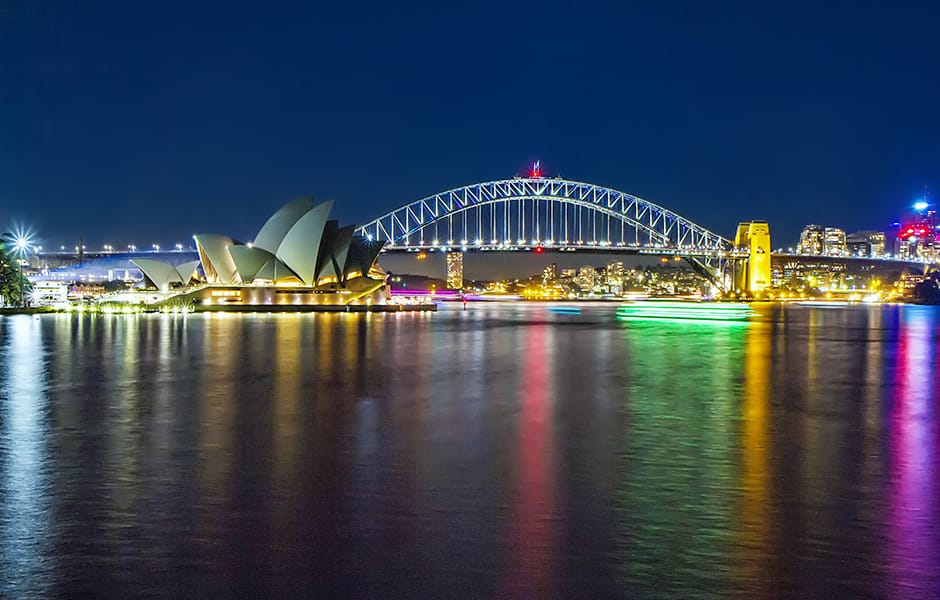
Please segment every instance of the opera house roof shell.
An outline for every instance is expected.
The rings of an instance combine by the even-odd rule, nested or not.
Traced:
[[[329,201],[316,205],[311,198],[302,198],[286,205],[269,218],[259,231],[253,243],[241,243],[228,236],[215,234],[198,234],[194,236],[205,276],[208,283],[227,284],[248,284],[252,283],[291,284],[312,287],[329,283],[345,284],[349,279],[368,276],[382,247],[381,242],[371,242],[353,234],[354,226],[340,227],[337,221],[327,219],[333,202]]]
[[[140,269],[145,279],[155,287],[166,292],[172,284],[187,285],[197,274],[197,269],[200,261],[192,261],[176,266],[158,260],[143,258],[133,258],[130,262]]]

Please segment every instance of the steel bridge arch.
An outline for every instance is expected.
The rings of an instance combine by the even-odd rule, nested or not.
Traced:
[[[661,232],[647,228],[629,219],[624,215],[608,208],[583,201],[542,196],[538,200],[563,201],[571,205],[586,208],[641,228],[665,247],[669,243],[669,238]],[[429,222],[413,226],[397,239],[407,238],[417,233],[422,229],[431,225],[440,220],[467,212],[477,207],[492,205],[511,200],[530,199],[536,199],[531,197],[516,197],[485,200],[471,206],[462,206],[447,214],[442,215]],[[469,246],[474,244],[466,244]]]
[[[459,187],[418,200],[394,210],[358,228],[358,233],[373,240],[382,241],[393,247],[409,239],[412,235],[441,221],[480,207],[502,203],[527,200],[557,202],[606,215],[647,234],[665,249],[682,250],[691,254],[713,254],[733,251],[733,242],[657,204],[618,190],[588,183],[554,178],[518,178],[480,183]]]

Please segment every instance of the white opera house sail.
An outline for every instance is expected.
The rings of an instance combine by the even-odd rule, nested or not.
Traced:
[[[203,284],[188,289],[180,295],[196,307],[213,308],[266,305],[287,306],[384,304],[387,297],[385,274],[375,262],[383,244],[354,235],[355,226],[341,227],[337,221],[328,219],[333,201],[315,204],[311,198],[302,198],[287,204],[270,217],[250,243],[240,242],[229,236],[217,234],[198,234],[194,236],[200,259],[188,274],[189,264],[177,268],[158,261],[136,261],[147,280],[162,290],[189,283],[189,277],[200,265],[205,280]]]

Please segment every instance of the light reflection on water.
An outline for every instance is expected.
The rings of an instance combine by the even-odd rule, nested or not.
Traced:
[[[940,498],[936,471],[938,458],[936,408],[937,396],[935,386],[937,374],[936,338],[937,326],[935,311],[924,307],[911,307],[901,317],[894,390],[888,423],[891,461],[890,471],[888,528],[890,585],[891,595],[896,598],[923,598],[925,590],[931,589],[936,593],[940,592],[937,575],[938,537],[936,533],[938,502]]]
[[[53,557],[49,551],[52,525],[52,494],[49,423],[45,357],[40,332],[40,321],[27,317],[6,319],[0,326],[0,345],[4,350],[0,367],[0,480],[0,589],[5,597],[48,594],[54,575]]]
[[[431,314],[49,316],[0,318],[0,597],[83,595],[100,597],[239,596],[288,597],[811,597],[933,597],[940,593],[940,550],[937,311],[927,307],[853,307],[837,310],[765,305],[751,324],[618,322],[609,305],[586,306],[579,314],[553,312],[541,304],[489,304]]]

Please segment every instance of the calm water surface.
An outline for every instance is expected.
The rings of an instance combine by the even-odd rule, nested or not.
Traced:
[[[928,307],[760,307],[761,317],[745,325],[616,321],[613,306],[584,306],[580,315],[552,312],[547,304],[474,305],[423,315],[0,316],[0,597],[82,597],[548,598],[830,597],[925,598],[940,597],[940,432],[938,422],[940,310]]]

